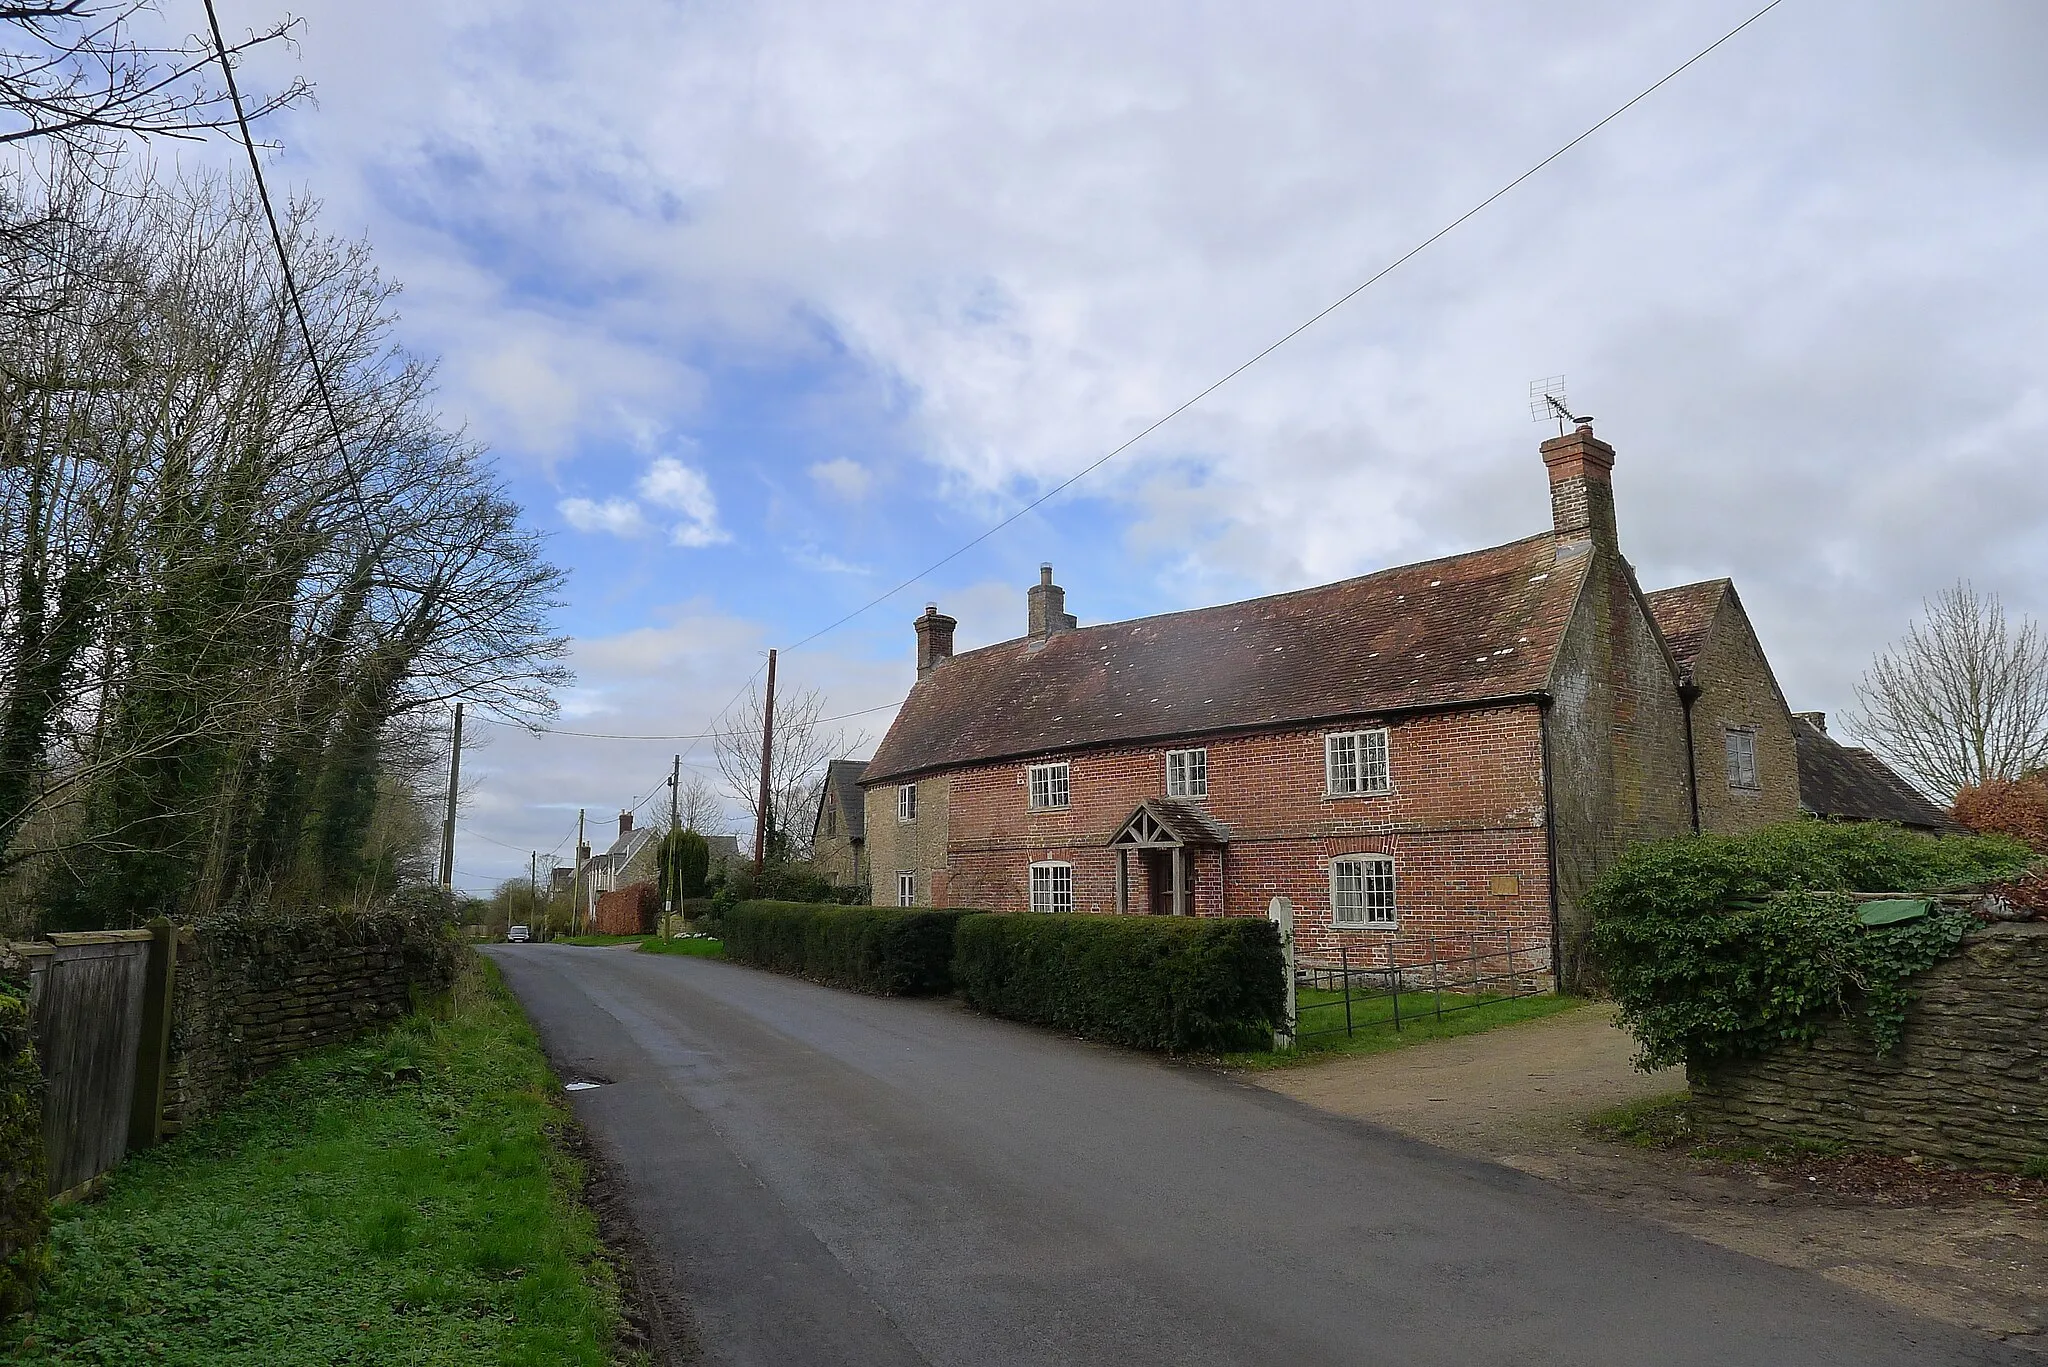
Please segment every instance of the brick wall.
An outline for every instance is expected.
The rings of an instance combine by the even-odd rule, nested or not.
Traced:
[[[592,923],[593,932],[603,935],[622,935],[645,934],[653,930],[655,921],[660,911],[660,899],[654,882],[638,881],[598,896]]]
[[[1421,947],[1434,937],[1456,953],[1475,936],[1491,947],[1510,929],[1516,943],[1548,947],[1550,922],[1537,709],[1533,705],[1449,712],[1395,722],[1388,727],[1393,791],[1382,796],[1326,796],[1322,738],[1326,731],[1370,726],[1370,719],[1334,726],[1195,740],[1208,749],[1208,813],[1231,832],[1227,847],[1195,851],[1192,906],[1197,915],[1260,915],[1274,895],[1287,895],[1296,904],[1297,934],[1305,953],[1332,957],[1340,943],[1369,958],[1385,955],[1390,940]],[[1073,863],[1076,911],[1114,911],[1116,854],[1104,844],[1142,798],[1165,796],[1165,753],[1179,742],[1070,753],[1070,806],[1063,811],[1030,811],[1025,778],[1029,761],[962,768],[949,775],[949,892],[953,904],[1019,911],[1028,905],[1028,866],[1046,858]],[[1328,865],[1334,855],[1391,854],[1396,860],[1399,929],[1335,928],[1331,925]],[[1143,910],[1149,892],[1143,864],[1133,855],[1131,906]],[[888,877],[877,840],[874,862],[879,900]],[[870,804],[870,831],[896,818]]]
[[[205,927],[181,932],[176,969],[171,1069],[165,1127],[168,1134],[220,1109],[255,1080],[300,1054],[396,1021],[411,1009],[415,993],[443,991],[452,979],[456,949],[437,925],[408,918],[368,916],[216,932]]]
[[[1971,1165],[2012,1169],[2048,1153],[2048,924],[2021,922],[1971,932],[1961,953],[1919,976],[1901,1051],[1891,1058],[1876,1058],[1869,1043],[1844,1023],[1834,1022],[1810,1048],[1790,1048],[1731,1064],[1689,1069],[1695,1115],[1708,1135],[1754,1144],[1799,1139],[1831,1140],[1881,1152],[1924,1155]]]
[[[916,876],[916,904],[939,907],[980,905],[959,900],[960,895],[949,887],[947,857],[951,776],[942,775],[918,779],[917,819],[908,823],[898,820],[897,783],[884,783],[865,789],[866,812],[865,825],[867,871],[871,882],[871,904],[894,907],[898,901],[898,873],[908,871]]]
[[[1723,596],[1704,646],[1693,666],[1693,678],[1701,691],[1691,711],[1702,831],[1737,834],[1795,818],[1799,811],[1798,773],[1790,713],[1745,612],[1731,590]],[[1755,735],[1758,787],[1733,789],[1729,784],[1726,734],[1730,728],[1743,728]]]
[[[1582,542],[1559,553],[1596,555],[1553,670],[1554,703],[1549,721],[1562,945],[1561,976],[1567,988],[1587,987],[1591,974],[1583,946],[1590,919],[1581,907],[1585,890],[1629,844],[1689,833],[1692,801],[1687,783],[1685,722],[1673,668],[1627,564],[1619,554]]]

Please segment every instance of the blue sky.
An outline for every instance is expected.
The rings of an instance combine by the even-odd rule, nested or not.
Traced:
[[[407,344],[440,359],[445,410],[488,444],[572,580],[564,625],[577,639],[563,726],[641,734],[698,731],[760,661],[929,563],[1208,384],[1734,24],[1754,4],[1298,5],[877,4],[315,0],[297,51],[253,63],[254,82],[304,73],[320,104],[275,120],[274,174],[323,201],[330,230],[367,237],[399,281]],[[959,617],[962,648],[1020,632],[1024,589],[1049,558],[1084,624],[1282,589],[1528,534],[1548,516],[1527,382],[1559,372],[1616,447],[1623,540],[1647,587],[1734,575],[1794,705],[1842,712],[1870,655],[1901,631],[1923,597],[1966,575],[2022,613],[2044,614],[2044,485],[2048,100],[2034,68],[2048,20],[2023,0],[1948,6],[1794,0],[1562,162],[1134,452],[783,666],[842,713],[893,703],[910,681],[911,619],[930,598]],[[659,779],[677,744],[522,737],[486,727],[465,801],[461,882],[482,889],[558,843],[581,805],[600,828]],[[223,0],[231,30],[272,17],[259,0]],[[886,710],[851,724],[878,739]]]

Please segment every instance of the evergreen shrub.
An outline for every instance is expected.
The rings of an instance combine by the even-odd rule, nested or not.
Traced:
[[[959,910],[859,907],[828,904],[750,901],[730,906],[719,919],[720,935],[728,959],[837,986],[886,995],[930,995],[951,991],[954,925],[969,912]]]
[[[1212,1052],[1267,1045],[1285,1010],[1285,970],[1276,928],[1264,917],[1168,918],[1074,914],[1009,913],[970,915],[957,926],[953,979],[968,1002],[992,1014],[1138,1048],[1179,1052]]]
[[[1924,893],[1978,885],[2023,871],[2031,856],[2023,844],[2005,837],[1927,836],[1884,825],[1802,821],[1739,836],[1702,835],[1636,845],[1592,886],[1584,900],[1595,921],[1589,942],[1620,1007],[1620,1020],[1638,1039],[1642,1068],[1751,1056],[1788,1044],[1810,1042],[1830,1015],[1846,1014],[1863,1025],[1881,1055],[1898,1047],[1909,997],[1904,982],[1956,950],[1969,918],[1938,909],[1926,918],[1880,927],[1862,926],[1851,893]]]
[[[50,1222],[42,1117],[43,1084],[30,1030],[25,965],[0,945],[0,1322],[32,1304],[44,1267]]]

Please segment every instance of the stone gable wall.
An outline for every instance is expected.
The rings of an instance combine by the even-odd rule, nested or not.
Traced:
[[[866,860],[872,905],[893,906],[898,905],[898,873],[908,871],[916,876],[917,905],[940,907],[971,905],[958,900],[949,885],[947,860],[951,775],[937,775],[915,780],[918,791],[917,818],[912,822],[900,822],[897,815],[897,783],[883,783],[864,789],[866,808]]]
[[[1736,835],[1797,817],[1799,809],[1797,760],[1790,714],[1747,616],[1733,597],[1724,595],[1707,646],[1694,663],[1694,680],[1701,690],[1691,709],[1702,831]],[[1735,789],[1729,786],[1725,736],[1731,726],[1755,732],[1759,788]]]
[[[1630,844],[1690,833],[1691,797],[1687,773],[1685,720],[1671,663],[1646,607],[1636,594],[1632,570],[1618,554],[1588,547],[1580,553],[1596,555],[1553,671],[1554,702],[1549,721],[1562,943],[1562,981],[1571,991],[1594,985],[1583,945],[1591,922],[1582,905],[1586,890]]]
[[[1726,1064],[1688,1068],[1695,1116],[1704,1133],[1726,1141],[1756,1144],[1818,1139],[1891,1154],[1917,1154],[1975,1166],[2012,1169],[2048,1156],[2048,923],[2019,923],[1972,931],[1960,953],[1918,976],[1902,1047],[1894,1057],[1877,1058],[1869,1042],[1845,1022],[1833,1022],[1814,1044]]]

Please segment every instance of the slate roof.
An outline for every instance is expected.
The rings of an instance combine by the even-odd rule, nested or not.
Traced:
[[[1906,827],[1943,832],[1958,829],[1948,816],[1868,750],[1841,745],[1806,716],[1795,714],[1793,720],[1801,807],[1809,813],[1829,819],[1892,822]]]
[[[1683,675],[1690,678],[1694,664],[1705,645],[1717,609],[1733,583],[1728,578],[1720,578],[1659,590],[1644,595],[1653,617],[1664,636]]]
[[[1143,800],[1112,834],[1108,843],[1113,843],[1133,821],[1140,810],[1147,812],[1159,826],[1183,845],[1220,845],[1229,843],[1229,828],[1217,821],[1202,807],[1190,800],[1171,798],[1148,798]]]
[[[1059,632],[1044,641],[1024,637],[951,657],[915,684],[862,777],[866,785],[941,768],[1081,747],[1447,706],[1493,698],[1526,697],[1542,690],[1590,557],[1582,553],[1560,559],[1552,532],[1521,541],[1259,599]]]
[[[821,821],[825,801],[828,796],[835,796],[844,824],[844,834],[852,841],[864,841],[864,823],[865,805],[860,788],[861,777],[868,766],[868,760],[841,760],[829,761],[820,795],[818,812],[814,814],[813,831],[815,835]]]

